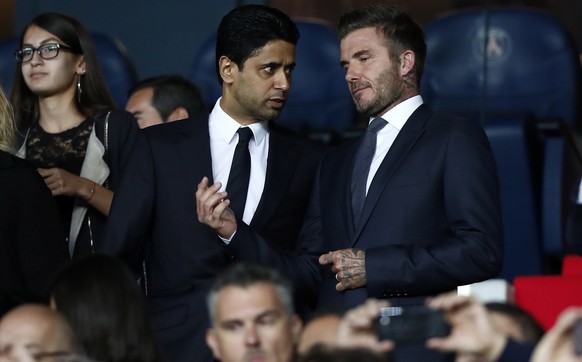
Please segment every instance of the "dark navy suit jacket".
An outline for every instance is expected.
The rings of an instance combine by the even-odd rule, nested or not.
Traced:
[[[323,306],[340,304],[348,308],[364,302],[366,298],[398,298],[393,302],[404,303],[411,297],[427,296],[454,289],[458,286],[480,281],[497,276],[501,268],[503,255],[501,213],[496,165],[485,133],[476,122],[433,113],[426,105],[421,105],[406,122],[379,168],[370,186],[359,223],[355,226],[352,220],[350,188],[354,158],[359,142],[355,142],[328,154],[322,164],[313,196],[314,197],[303,232],[304,240],[318,240],[323,252],[345,248],[357,248],[366,250],[367,287],[339,293],[335,290],[336,280],[329,267],[323,272],[319,303]]]

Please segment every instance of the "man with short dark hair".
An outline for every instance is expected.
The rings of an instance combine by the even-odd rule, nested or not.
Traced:
[[[292,284],[274,269],[244,262],[239,262],[221,274],[215,281],[207,297],[207,303],[212,327],[207,332],[207,342],[213,352],[216,359],[223,362],[232,362],[258,360],[265,361],[291,362],[295,353],[295,349],[301,330],[301,321],[294,311],[293,302]]]
[[[136,255],[145,250],[145,275],[143,279],[153,323],[161,346],[169,361],[209,361],[212,355],[204,342],[208,319],[204,309],[204,299],[211,281],[224,268],[238,259],[227,249],[233,235],[220,238],[216,231],[204,224],[209,220],[198,216],[195,194],[199,184],[203,187],[212,184],[222,192],[224,204],[235,208],[237,221],[249,229],[235,238],[261,238],[277,249],[293,250],[304,216],[321,152],[317,144],[276,126],[272,121],[280,114],[288,97],[292,71],[295,65],[295,45],[299,36],[297,28],[289,17],[277,9],[260,5],[246,5],[232,10],[220,22],[217,37],[217,68],[222,84],[222,96],[216,103],[210,115],[197,115],[187,121],[172,122],[143,130],[112,206],[106,240],[103,245],[96,245],[97,250],[122,256],[138,271],[142,263]],[[314,289],[320,275],[316,260],[305,273],[305,280]]]
[[[193,83],[179,75],[163,75],[141,80],[130,92],[130,96],[127,102],[125,109],[134,115],[140,128],[143,128],[158,124],[186,119],[206,110],[199,89]]]

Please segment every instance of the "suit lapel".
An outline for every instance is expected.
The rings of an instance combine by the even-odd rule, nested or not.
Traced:
[[[378,201],[384,189],[392,176],[406,156],[423,133],[426,121],[432,113],[425,105],[421,105],[410,117],[396,138],[376,173],[368,191],[359,223],[355,227],[355,232],[352,241],[352,246],[357,240],[364,228]]]
[[[208,127],[208,117],[198,117],[179,122],[184,122],[184,127],[180,129],[177,141],[177,148],[188,187],[192,189],[194,194],[198,184],[205,175],[209,178],[209,184],[213,184],[212,162],[210,148],[210,139]]]
[[[275,128],[270,125],[269,146],[265,185],[261,198],[252,220],[251,224],[255,230],[261,230],[265,227],[274,211],[282,201],[288,187],[296,170],[297,164],[297,153],[294,149],[295,143]]]
[[[338,167],[347,167],[346,173],[347,177],[341,178],[346,181],[342,188],[345,192],[341,193],[341,198],[344,199],[340,202],[344,205],[343,210],[346,210],[343,214],[344,222],[343,222],[349,234],[347,235],[353,235],[355,228],[353,214],[353,210],[351,201],[352,195],[351,188],[353,175],[353,171],[355,160],[355,156],[360,146],[362,140],[362,136],[348,148],[346,148],[347,152],[341,159],[347,161],[342,165],[344,166],[338,165]],[[337,181],[341,183],[341,180]]]

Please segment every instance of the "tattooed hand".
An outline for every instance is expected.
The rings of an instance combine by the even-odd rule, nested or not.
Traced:
[[[319,263],[322,265],[326,265],[331,264],[331,271],[336,275],[336,279],[338,282],[336,285],[336,290],[341,291],[363,287],[367,284],[365,266],[365,250],[359,249],[342,249],[324,254],[319,257]]]

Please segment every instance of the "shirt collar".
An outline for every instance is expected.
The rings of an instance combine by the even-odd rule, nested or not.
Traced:
[[[243,126],[225,112],[220,105],[220,97],[215,104],[209,118],[209,127],[214,128],[218,137],[222,138],[225,142],[229,144],[234,141],[238,129]],[[247,126],[252,130],[254,142],[258,145],[262,143],[268,132],[268,121],[260,121]]]
[[[416,95],[400,103],[381,116],[385,120],[392,126],[400,131],[403,127],[406,122],[411,115],[419,106],[423,104],[422,96]],[[370,118],[370,122],[371,121],[374,117]]]

